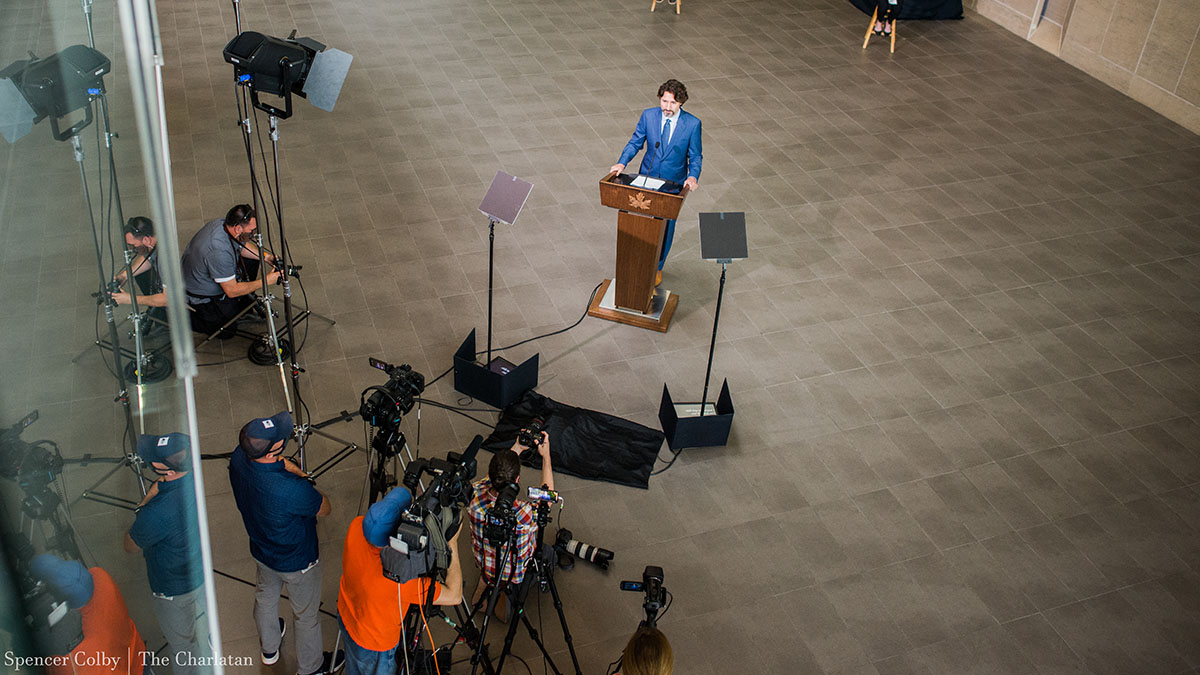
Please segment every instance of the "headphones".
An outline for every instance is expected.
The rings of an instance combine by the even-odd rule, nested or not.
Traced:
[[[257,216],[252,206],[247,204],[238,204],[231,208],[226,216],[224,224],[227,227],[232,227],[244,225]]]
[[[138,238],[142,238],[154,236],[154,228],[153,223],[149,218],[142,216],[134,216],[129,219],[124,227],[124,233],[133,235]]]

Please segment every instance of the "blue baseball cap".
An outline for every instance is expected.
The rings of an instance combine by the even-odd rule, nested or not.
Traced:
[[[137,453],[144,461],[161,463],[176,471],[186,471],[191,465],[190,438],[185,434],[176,432],[164,435],[154,435],[144,434],[138,437]]]
[[[412,496],[408,489],[402,486],[396,486],[383,499],[370,506],[363,520],[362,526],[364,535],[368,542],[377,547],[382,548],[388,545],[390,536],[394,533],[404,510],[412,503]]]
[[[286,441],[291,437],[294,427],[294,423],[291,413],[287,411],[282,411],[268,418],[258,418],[247,423],[241,430],[239,437],[239,445],[250,459],[257,459],[266,455],[274,444],[282,440],[286,448]]]

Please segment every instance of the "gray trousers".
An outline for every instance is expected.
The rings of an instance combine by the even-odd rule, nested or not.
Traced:
[[[278,605],[283,586],[286,585],[295,618],[294,627],[299,672],[303,674],[314,673],[320,670],[323,664],[323,644],[319,613],[322,580],[320,562],[303,571],[280,573],[257,561],[257,577],[254,608],[254,616],[263,653],[271,653],[279,650],[281,642]]]
[[[193,657],[198,658],[211,656],[207,618],[204,611],[205,606],[204,587],[202,585],[192,591],[171,597],[153,596],[153,609],[161,629],[167,642],[167,649],[175,675],[188,675],[199,672],[200,667],[188,664]]]

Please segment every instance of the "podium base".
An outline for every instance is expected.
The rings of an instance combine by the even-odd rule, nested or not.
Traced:
[[[646,313],[617,308],[614,301],[615,291],[614,279],[605,279],[588,310],[587,315],[637,327],[666,333],[680,297],[676,294],[665,290],[657,290],[651,302],[650,312]]]

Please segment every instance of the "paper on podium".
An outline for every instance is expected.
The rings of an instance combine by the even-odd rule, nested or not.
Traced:
[[[663,186],[667,181],[640,175],[630,183],[630,186],[644,188],[652,190],[657,190]]]

